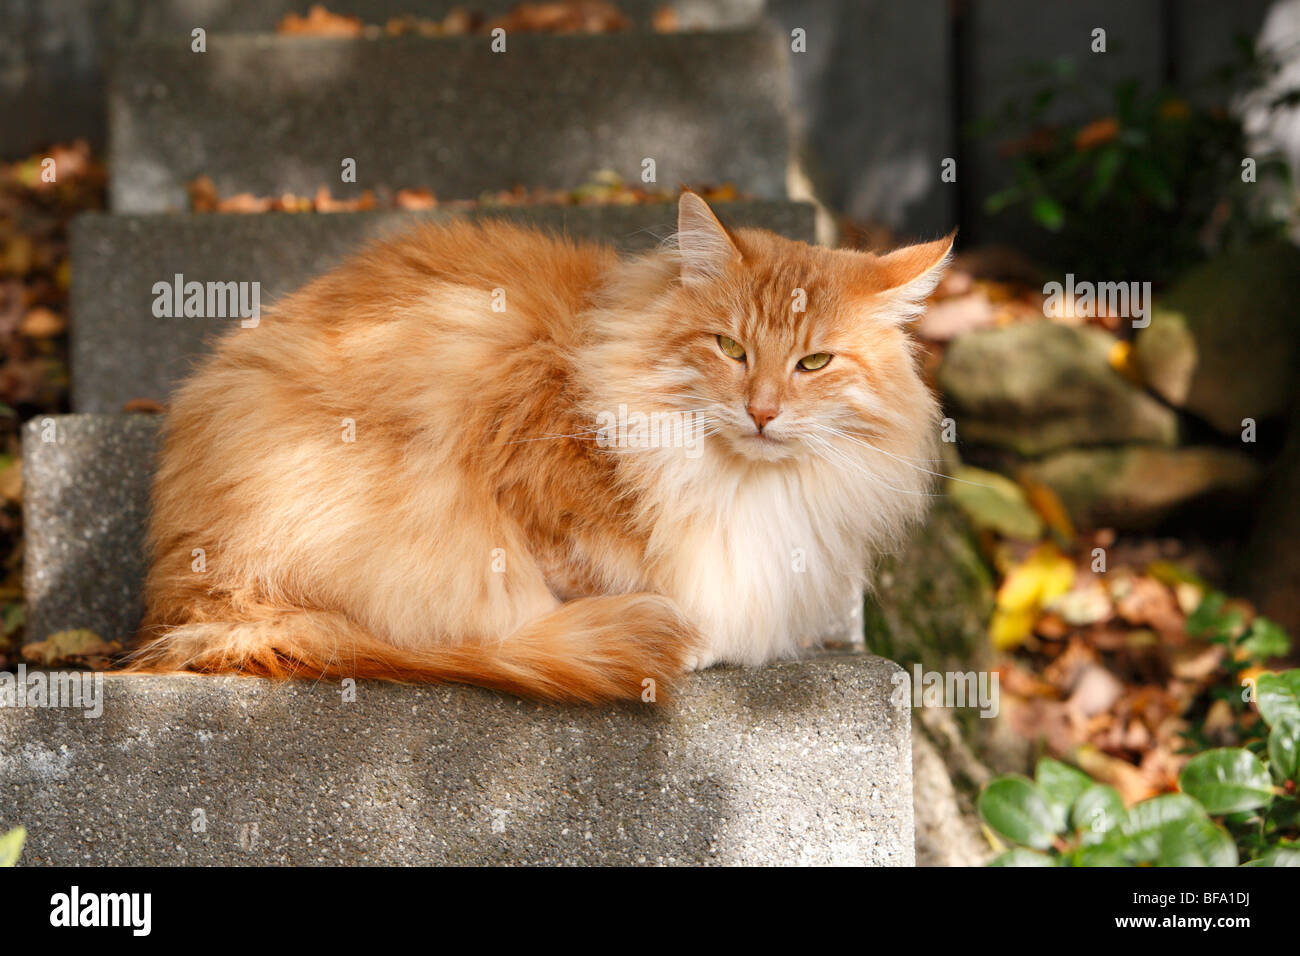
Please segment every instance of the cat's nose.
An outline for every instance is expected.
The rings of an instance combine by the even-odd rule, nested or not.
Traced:
[[[780,414],[780,408],[777,403],[770,401],[756,401],[749,402],[747,409],[748,413],[760,432],[768,424]]]

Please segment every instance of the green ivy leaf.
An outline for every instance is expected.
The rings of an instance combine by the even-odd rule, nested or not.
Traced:
[[[989,861],[987,865],[991,867],[1052,867],[1057,865],[1053,858],[1040,852],[1023,848],[1016,848],[1003,853]]]
[[[1254,659],[1262,661],[1287,655],[1290,650],[1291,642],[1283,629],[1275,623],[1265,617],[1256,617],[1249,632],[1240,643],[1240,647]]]
[[[1160,866],[1236,866],[1239,860],[1236,846],[1229,833],[1208,818],[1180,820],[1166,825],[1159,831],[1159,849],[1156,862]]]
[[[1193,636],[1202,637],[1208,636],[1207,632],[1217,629],[1225,599],[1223,594],[1215,592],[1207,592],[1185,623],[1186,630]]]
[[[1063,832],[1068,828],[1071,809],[1079,796],[1093,785],[1093,780],[1089,776],[1078,770],[1052,758],[1041,758],[1035,767],[1035,781],[1048,797],[1049,804],[1057,819],[1057,832]]]
[[[0,836],[0,868],[15,866],[20,858],[27,834],[24,828],[19,826]]]
[[[1082,834],[1082,842],[1086,845],[1097,843],[1126,820],[1126,811],[1118,791],[1108,785],[1094,784],[1080,794],[1073,805],[1071,819],[1073,827]]]
[[[1242,865],[1244,866],[1263,867],[1300,867],[1300,850],[1283,847],[1275,847],[1267,850],[1258,857]]]
[[[1205,810],[1198,802],[1186,794],[1177,793],[1158,796],[1141,802],[1132,807],[1119,831],[1108,843],[1115,842],[1129,858],[1139,861],[1153,860],[1158,857],[1161,843],[1160,832],[1165,825],[1182,820],[1206,818]]]
[[[1045,849],[1050,846],[1057,829],[1058,820],[1050,805],[1049,798],[1039,786],[1023,776],[1012,775],[995,779],[982,792],[977,803],[980,815],[990,827],[1011,841],[1039,849]]]
[[[1082,847],[1073,853],[1070,859],[1070,865],[1077,867],[1125,867],[1133,865],[1125,855],[1121,846],[1110,843]]]
[[[1262,762],[1249,751],[1239,748],[1219,748],[1197,755],[1188,762],[1179,776],[1180,789],[1199,801],[1209,814],[1226,814],[1265,806],[1273,799],[1273,784],[1267,769]]]
[[[1054,199],[1044,195],[1035,199],[1031,208],[1033,218],[1042,226],[1052,232],[1058,231],[1063,227],[1065,220],[1065,211]]]
[[[1300,668],[1279,673],[1263,673],[1256,680],[1256,700],[1259,711],[1267,724],[1271,727],[1285,720],[1300,721]]]
[[[1271,728],[1267,744],[1270,767],[1277,782],[1282,783],[1288,780],[1296,779],[1300,768],[1300,721],[1284,718]]]

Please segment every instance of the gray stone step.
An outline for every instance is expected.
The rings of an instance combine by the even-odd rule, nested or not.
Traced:
[[[790,79],[787,48],[781,36],[763,29],[688,34],[522,35],[508,37],[506,53],[493,53],[488,37],[347,39],[273,36],[211,36],[205,53],[192,53],[188,36],[124,41],[116,51],[109,100],[110,207],[123,213],[180,210],[187,206],[186,184],[202,173],[213,179],[220,193],[311,194],[322,184],[345,196],[365,188],[428,187],[442,198],[465,198],[518,184],[568,188],[583,184],[596,169],[613,168],[629,181],[640,181],[643,159],[654,159],[658,184],[733,182],[744,191],[763,198],[784,198],[789,146]],[[341,162],[356,160],[357,184],[341,184]]]
[[[581,708],[532,703],[474,688],[402,686],[360,682],[350,703],[337,683],[274,684],[253,678],[104,676],[99,717],[87,708],[0,707],[0,829],[22,823],[30,834],[21,862],[28,865],[219,864],[832,864],[911,865],[914,860],[909,706],[894,690],[906,677],[896,665],[866,655],[836,655],[756,669],[712,670],[693,677],[673,703]]]
[[[160,418],[149,415],[56,415],[30,420],[22,431],[24,543],[23,587],[26,601],[26,640],[39,642],[55,632],[88,628],[107,640],[127,641],[137,631],[143,612],[142,585],[147,567],[144,538]]]
[[[459,213],[438,209],[425,213],[393,212],[294,214],[85,215],[74,223],[72,234],[72,401],[77,412],[117,412],[132,398],[164,399],[214,334],[225,331],[233,320],[153,317],[154,285],[182,273],[187,281],[259,281],[262,306],[330,268],[364,241],[405,228],[421,217],[436,221]],[[649,249],[675,230],[675,204],[659,203],[636,206],[514,207],[463,213],[472,217],[491,216],[535,224],[576,238],[606,241],[628,252]],[[718,204],[718,213],[728,225],[764,227],[796,239],[814,240],[814,210],[807,204],[756,201]]]

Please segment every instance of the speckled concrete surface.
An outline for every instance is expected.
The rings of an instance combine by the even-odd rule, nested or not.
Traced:
[[[750,670],[713,670],[694,677],[674,704],[588,709],[536,704],[472,688],[359,684],[354,702],[345,702],[339,685],[234,678],[107,676],[102,718],[88,719],[75,709],[0,708],[0,829],[22,823],[30,833],[22,864],[846,864],[909,865],[913,862],[910,715],[906,700],[891,701],[900,668],[877,657],[843,654]]]
[[[143,543],[157,438],[158,419],[143,415],[90,416],[56,415],[32,419],[23,428],[24,589],[27,605],[26,633],[29,640],[42,640],[54,631],[89,628],[107,639],[126,639],[134,633],[143,612],[142,585],[147,566]]]
[[[179,272],[187,281],[260,283],[261,308],[331,268],[365,241],[408,228],[421,218],[438,221],[454,214],[443,209],[428,213],[378,212],[341,214],[189,215],[161,216],[85,215],[73,223],[73,257],[71,364],[73,409],[80,412],[120,412],[126,400],[143,397],[163,401],[214,337],[237,327],[239,319],[201,318],[157,318],[153,311],[155,282],[172,282]],[[645,250],[675,231],[675,204],[663,203],[635,206],[539,207],[485,210],[467,214],[470,218],[493,217],[528,223],[574,238],[606,242],[628,252]],[[814,240],[814,211],[812,205],[783,201],[718,203],[719,216],[730,226],[765,228],[802,241]]]
[[[191,53],[188,36],[120,42],[116,49],[109,103],[110,208],[119,212],[179,211],[187,207],[186,184],[198,175],[210,175],[221,193],[312,194],[324,183],[343,196],[367,188],[429,187],[442,198],[468,198],[517,184],[566,188],[581,185],[597,170],[610,167],[631,181],[640,177],[644,158],[654,158],[659,184],[730,182],[762,198],[784,198],[790,138],[791,83],[787,37],[765,29],[672,34],[626,33],[572,36],[510,34],[504,52],[494,52],[487,36],[353,38],[209,35],[205,54]],[[341,183],[341,160],[356,159],[356,186]]]

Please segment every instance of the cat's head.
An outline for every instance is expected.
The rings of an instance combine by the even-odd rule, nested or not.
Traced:
[[[918,316],[948,263],[954,237],[903,248],[883,256],[811,246],[761,230],[726,230],[700,196],[686,191],[679,204],[675,252],[659,262],[654,276],[632,269],[626,275],[627,306],[615,312],[613,335],[602,347],[602,372],[620,379],[620,392],[635,407],[673,410],[697,416],[701,432],[722,453],[755,463],[817,458],[874,473],[908,473],[906,461],[923,459],[934,446],[937,404],[918,375],[908,322]]]

